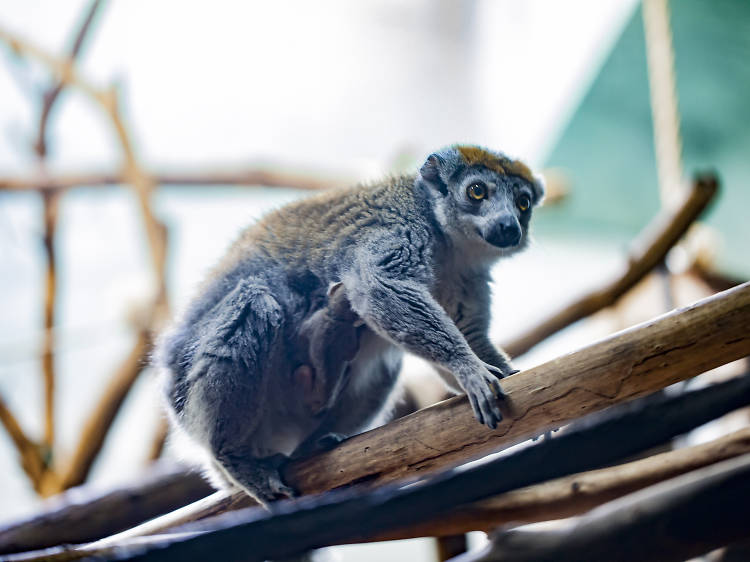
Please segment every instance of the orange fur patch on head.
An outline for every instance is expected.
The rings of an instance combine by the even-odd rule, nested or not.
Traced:
[[[534,184],[534,178],[530,169],[522,162],[518,160],[512,160],[506,157],[500,157],[488,151],[478,147],[472,146],[456,146],[456,148],[464,160],[468,165],[481,165],[488,169],[504,175],[509,174],[520,176],[529,182]]]
[[[456,146],[457,149],[466,163],[469,165],[481,165],[500,174],[507,174],[501,163],[500,159],[495,155],[481,148],[472,146]]]
[[[518,160],[508,160],[505,165],[506,169],[507,169],[509,174],[516,175],[523,178],[529,182],[529,183],[533,184],[535,180],[533,174],[526,164]]]

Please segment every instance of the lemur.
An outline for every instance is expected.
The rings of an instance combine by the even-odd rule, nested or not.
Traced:
[[[178,323],[161,340],[158,351],[159,363],[166,374],[165,395],[171,422],[210,454],[212,468],[225,485],[241,488],[262,503],[295,493],[281,478],[279,468],[288,458],[334,444],[370,425],[383,409],[395,384],[404,351],[432,362],[451,389],[465,391],[478,421],[494,429],[502,418],[499,402],[504,395],[498,380],[514,372],[506,355],[489,341],[490,268],[498,258],[509,256],[526,247],[532,210],[544,197],[543,181],[521,162],[477,146],[455,145],[429,155],[416,174],[388,178],[380,182],[324,192],[278,209],[245,230],[211,274]]]

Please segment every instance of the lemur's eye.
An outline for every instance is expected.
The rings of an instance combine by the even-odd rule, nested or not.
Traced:
[[[467,191],[467,196],[468,198],[476,201],[480,201],[486,198],[488,193],[487,188],[484,184],[480,182],[476,182],[468,186]]]
[[[527,195],[523,194],[518,197],[517,201],[517,205],[518,207],[521,211],[525,211],[529,209],[530,205],[530,199]]]

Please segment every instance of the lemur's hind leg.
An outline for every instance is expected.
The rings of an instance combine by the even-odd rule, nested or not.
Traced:
[[[259,428],[266,420],[269,373],[281,366],[276,343],[281,336],[284,320],[283,308],[263,280],[244,279],[210,311],[200,335],[191,367],[186,378],[188,388],[183,411],[176,416],[191,436],[209,449],[227,479],[263,503],[294,494],[283,482],[279,472],[280,457],[264,443],[258,443]]]

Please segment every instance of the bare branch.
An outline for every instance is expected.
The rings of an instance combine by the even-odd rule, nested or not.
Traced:
[[[690,471],[750,452],[750,428],[746,428],[711,442],[666,452],[621,465],[577,474],[505,493],[494,498],[456,509],[449,514],[378,536],[372,540],[393,540],[438,534],[463,533],[475,530],[488,531],[505,523],[528,523],[568,517],[580,514],[604,503],[639,489]]]
[[[161,514],[181,503],[198,500],[211,492],[211,488],[199,474],[171,465],[157,463],[154,467],[122,487],[104,492],[90,485],[80,487],[48,500],[44,510],[24,520],[0,526],[0,554],[37,549],[64,543],[82,543],[125,530],[142,521]]]
[[[44,335],[42,347],[42,369],[44,381],[44,436],[42,444],[46,450],[46,463],[47,467],[51,466],[51,458],[53,450],[55,433],[55,401],[54,340],[55,308],[57,287],[55,240],[59,203],[59,192],[45,192],[43,196],[44,208],[44,231],[43,238],[46,260],[44,306]]]
[[[675,245],[711,201],[718,189],[717,179],[711,175],[697,178],[681,205],[662,211],[641,233],[632,245],[628,257],[627,265],[617,277],[553,314],[527,332],[500,346],[514,357],[521,355],[540,342],[556,332],[614,303],[665,258],[670,249]]]
[[[500,533],[494,537],[491,546],[484,552],[460,556],[454,562],[535,561],[547,560],[566,561],[591,560],[661,562],[686,560],[747,537],[750,532],[750,520],[747,516],[747,507],[750,500],[750,455],[744,455],[666,481],[606,504],[581,517],[565,522],[563,527],[535,529],[519,528]]]
[[[323,174],[316,172],[294,171],[294,166],[278,165],[274,166],[257,164],[246,168],[234,168],[230,165],[214,170],[201,170],[176,173],[164,171],[151,173],[157,185],[198,186],[234,185],[245,186],[284,187],[305,190],[317,190],[353,184],[353,180],[331,174]],[[119,185],[124,182],[120,174],[96,172],[86,172],[77,174],[55,175],[46,178],[36,177],[10,177],[0,178],[0,190],[10,190],[19,191],[45,189],[67,190],[74,187]]]
[[[73,455],[71,460],[62,477],[62,490],[82,484],[86,479],[118,411],[134,382],[143,369],[151,347],[151,336],[147,330],[142,330],[138,335],[132,350],[110,380],[104,393],[86,422],[79,438],[77,448]]]
[[[19,453],[22,467],[35,487],[38,487],[41,481],[44,470],[44,462],[38,446],[27,437],[16,418],[0,395],[0,421],[3,425],[11,438]]]
[[[64,87],[64,82],[57,82],[43,95],[43,103],[37,131],[37,138],[34,148],[39,158],[43,159],[47,153],[46,133],[49,117],[54,106],[58,98]],[[79,54],[90,29],[94,18],[101,4],[101,0],[93,0],[90,5],[89,9],[83,19],[77,33],[68,57],[71,62],[76,60]]]
[[[587,413],[646,394],[719,365],[750,354],[750,282],[613,336],[587,347],[506,379],[503,383],[511,413],[496,431],[492,431],[476,423],[465,396],[451,399],[345,441],[334,450],[292,463],[288,474],[302,492],[313,493],[357,483],[381,483],[418,477],[483,455],[540,433],[550,426],[558,426]],[[180,515],[180,522],[203,517],[213,508],[207,500],[191,516],[187,507]],[[172,526],[173,519],[163,527],[154,524],[149,532]],[[716,330],[716,323],[721,321],[722,329]],[[218,509],[225,509],[225,497]]]
[[[603,415],[591,416],[575,428],[557,437],[460,471],[448,471],[412,486],[389,485],[373,490],[358,489],[341,490],[314,497],[273,503],[268,512],[255,508],[218,516],[175,529],[169,538],[155,537],[147,541],[130,538],[122,544],[107,540],[74,549],[75,554],[117,556],[122,559],[140,559],[146,552],[150,560],[202,560],[220,551],[223,560],[257,561],[292,556],[313,548],[357,540],[448,512],[456,506],[561,476],[604,465],[656,445],[750,402],[750,377],[744,376],[714,386],[672,397],[660,395],[621,406]],[[64,557],[74,554],[64,549],[58,552]]]

